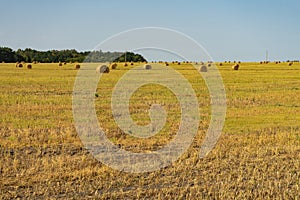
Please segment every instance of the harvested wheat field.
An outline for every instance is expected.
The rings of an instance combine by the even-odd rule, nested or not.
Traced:
[[[198,153],[210,121],[210,100],[209,93],[199,71],[200,65],[194,69],[190,63],[181,63],[169,62],[169,67],[177,70],[190,82],[198,99],[201,118],[198,131],[191,146],[178,160],[167,167],[154,172],[132,173],[117,171],[96,160],[84,147],[75,129],[72,110],[72,95],[75,78],[78,72],[73,65],[58,67],[58,63],[45,64],[37,62],[31,70],[16,67],[15,63],[0,63],[0,72],[0,199],[26,198],[31,199],[182,199],[299,199],[300,193],[300,64],[296,62],[290,66],[286,63],[241,63],[238,71],[232,71],[232,63],[223,62],[222,66],[217,66],[223,79],[227,98],[227,110],[225,123],[222,134],[215,147],[206,157],[200,159]],[[100,124],[104,129],[109,140],[126,151],[139,152],[156,151],[171,141],[179,128],[180,118],[180,105],[174,94],[165,87],[153,84],[144,85],[134,92],[130,100],[130,113],[133,120],[140,125],[149,125],[149,110],[152,104],[161,104],[167,112],[166,124],[158,134],[149,138],[136,138],[124,133],[115,122],[111,110],[111,97],[114,86],[123,75],[138,64],[136,62],[134,66],[118,64],[118,68],[102,75],[96,92],[95,101],[96,113]],[[93,72],[100,63],[94,63]],[[155,69],[142,72],[155,73]]]

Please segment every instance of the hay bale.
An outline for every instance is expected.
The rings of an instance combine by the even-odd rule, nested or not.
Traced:
[[[64,66],[65,65],[68,63],[64,62]]]
[[[75,67],[76,71],[78,69],[80,69],[80,65],[78,64],[76,64]]]
[[[32,65],[30,64],[28,64],[27,67],[27,69],[32,69]]]
[[[126,63],[124,63],[125,68],[127,66],[129,65]]]
[[[15,68],[16,67],[17,69],[19,62],[16,62]]]
[[[169,66],[168,62],[165,62],[165,66]]]
[[[238,70],[239,68],[239,64],[236,64],[232,66],[233,71],[234,70]]]
[[[101,73],[109,73],[110,71],[109,67],[106,65],[100,65],[102,66],[98,66],[96,70],[96,72]]]
[[[176,64],[180,65],[182,63],[179,62]]]
[[[110,65],[111,69],[116,69],[117,68],[117,64],[115,63],[113,63]]]
[[[131,66],[135,64],[133,63],[132,61],[130,64]]]
[[[58,65],[61,66],[62,66],[62,63],[60,61]]]
[[[200,68],[200,72],[207,72],[207,68],[206,65],[202,65]]]
[[[292,66],[293,64],[293,62],[289,62],[288,65],[288,66]]]
[[[22,63],[18,63],[17,66],[17,67],[22,68],[23,66],[23,64]]]
[[[241,61],[238,61],[238,64],[241,64]]]
[[[219,63],[219,66],[223,66],[223,63]]]
[[[151,65],[147,64],[145,64],[144,67],[146,70],[149,70],[153,67]]]
[[[208,63],[207,66],[210,67],[211,67],[211,63]]]

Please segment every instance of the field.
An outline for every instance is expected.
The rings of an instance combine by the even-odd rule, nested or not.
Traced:
[[[22,198],[49,199],[85,199],[89,198],[116,199],[300,199],[300,63],[294,63],[291,67],[286,63],[275,64],[241,63],[240,70],[234,71],[228,63],[218,67],[222,76],[227,96],[227,109],[225,125],[221,136],[215,148],[203,159],[199,159],[198,155],[210,118],[210,100],[208,91],[201,77],[190,64],[169,64],[188,79],[194,89],[198,99],[201,119],[198,133],[189,149],[173,164],[158,171],[135,174],[117,171],[97,161],[84,147],[75,129],[72,110],[72,95],[75,78],[78,71],[74,69],[74,64],[69,64],[59,67],[57,63],[43,64],[33,64],[31,70],[25,68],[19,69],[13,64],[1,63],[0,69],[0,199]],[[110,107],[112,90],[121,76],[134,66],[123,67],[119,65],[118,69],[103,75],[95,95],[95,104],[97,116],[109,139],[126,150],[134,152],[147,152],[159,149],[170,141],[178,129],[180,121],[180,106],[173,93],[164,87],[152,84],[143,86],[136,91],[130,100],[130,114],[137,124],[144,125],[149,123],[149,109],[152,103],[162,103],[168,114],[166,124],[160,133],[148,139],[140,139],[124,134],[115,123]]]

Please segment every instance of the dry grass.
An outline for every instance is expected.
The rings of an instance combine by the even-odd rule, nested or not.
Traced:
[[[209,94],[201,75],[189,64],[169,64],[189,80],[198,98],[201,118],[198,133],[189,149],[181,158],[171,165],[158,171],[138,174],[132,174],[113,170],[94,159],[83,146],[74,128],[72,116],[72,90],[77,71],[72,64],[60,69],[57,64],[36,64],[33,71],[15,69],[14,64],[3,63],[0,67],[1,88],[0,93],[0,199],[154,199],[299,199],[300,161],[300,119],[299,88],[300,63],[295,63],[289,68],[285,63],[276,65],[272,62],[267,66],[254,63],[243,63],[243,70],[239,71],[238,76],[228,67],[220,68],[227,95],[227,111],[226,120],[222,135],[213,151],[203,159],[198,159],[198,152],[209,124],[210,102]],[[94,100],[99,122],[107,133],[107,137],[115,144],[120,144],[122,148],[136,152],[158,149],[171,140],[180,125],[180,105],[173,93],[164,87],[156,85],[145,85],[136,91],[130,101],[130,111],[133,119],[139,124],[149,124],[148,108],[154,103],[162,103],[168,114],[167,123],[162,132],[150,139],[135,139],[123,133],[114,122],[110,108],[112,90],[119,79],[131,66],[118,70],[114,70],[107,76],[103,76],[97,90],[100,96]]]

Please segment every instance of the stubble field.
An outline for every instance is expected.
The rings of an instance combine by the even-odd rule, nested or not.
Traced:
[[[74,64],[69,64],[59,67],[57,63],[45,64],[33,64],[32,69],[16,68],[14,64],[1,63],[0,69],[0,199],[22,198],[51,199],[65,198],[72,199],[92,198],[115,199],[255,199],[300,199],[300,63],[294,63],[291,67],[286,63],[275,64],[241,63],[240,70],[234,71],[228,63],[218,67],[222,76],[227,96],[227,109],[225,125],[221,136],[215,148],[204,159],[199,159],[198,155],[210,118],[210,100],[208,91],[201,77],[190,64],[169,64],[188,79],[194,89],[198,99],[201,119],[198,132],[190,148],[173,164],[158,171],[135,174],[116,171],[96,160],[84,147],[75,129],[72,111],[72,95],[75,78],[78,71],[74,69]],[[146,85],[138,89],[131,98],[130,103],[131,116],[140,126],[150,123],[148,111],[152,103],[158,103],[164,106],[168,114],[165,126],[159,134],[147,139],[138,139],[127,135],[119,129],[112,116],[111,107],[111,93],[118,80],[130,69],[136,65],[126,67],[119,65],[117,69],[103,75],[96,91],[95,105],[99,123],[104,129],[112,142],[126,150],[134,152],[144,152],[155,151],[168,143],[177,132],[180,121],[180,106],[173,93],[164,87],[157,85]]]

